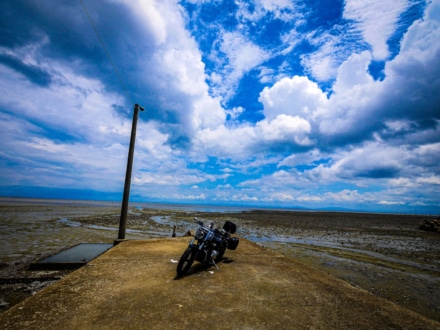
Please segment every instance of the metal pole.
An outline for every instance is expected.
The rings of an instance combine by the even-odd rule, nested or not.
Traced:
[[[134,151],[136,135],[136,130],[139,110],[143,111],[145,109],[136,104],[134,106],[134,112],[133,116],[131,136],[127,164],[125,181],[123,197],[120,220],[118,239],[125,239],[126,223],[129,199],[132,170],[132,168]]]

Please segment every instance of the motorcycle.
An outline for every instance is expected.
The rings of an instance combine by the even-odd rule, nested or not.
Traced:
[[[185,250],[180,259],[177,266],[177,275],[182,276],[186,274],[191,267],[195,260],[206,265],[214,265],[218,271],[219,269],[215,263],[218,262],[222,259],[226,251],[226,249],[235,250],[239,243],[239,239],[230,236],[236,232],[236,225],[230,221],[226,221],[222,229],[214,228],[214,224],[212,223],[208,226],[206,226],[196,218],[193,219],[199,226],[187,249]]]

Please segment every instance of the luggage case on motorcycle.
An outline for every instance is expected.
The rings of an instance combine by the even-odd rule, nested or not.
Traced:
[[[223,227],[223,228],[225,231],[231,233],[229,234],[234,234],[236,231],[236,226],[233,222],[229,221],[226,221]]]
[[[230,237],[229,239],[228,237],[228,241],[227,248],[230,250],[236,250],[237,247],[239,243],[239,239],[238,238]]]

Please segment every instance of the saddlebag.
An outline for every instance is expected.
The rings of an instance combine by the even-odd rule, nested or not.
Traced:
[[[234,234],[236,231],[236,226],[233,222],[229,221],[226,221],[223,227],[223,228],[225,231],[231,233],[229,234]]]
[[[228,241],[227,248],[230,250],[236,250],[237,247],[239,243],[239,239],[238,238],[230,237],[229,239],[228,237]]]

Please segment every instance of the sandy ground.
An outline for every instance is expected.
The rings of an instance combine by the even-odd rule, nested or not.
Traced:
[[[199,329],[278,329],[283,330],[302,329],[413,329],[440,330],[440,323],[349,284],[330,275],[305,265],[274,251],[242,238],[237,250],[228,250],[218,265],[218,269],[197,263],[182,277],[176,276],[176,261],[189,244],[190,237],[141,240],[125,240],[103,255],[10,309],[0,315],[0,328],[13,330],[32,329],[187,329],[195,327]]]
[[[399,215],[315,212],[264,212],[256,211],[235,215],[244,232],[244,236],[313,267],[322,270],[347,282],[433,319],[440,320],[440,234],[418,230],[419,225],[426,217]]]
[[[172,228],[176,226],[178,236],[184,235],[188,230],[195,229],[192,219],[196,216],[203,221],[211,221],[221,226],[225,220],[233,220],[239,228],[237,234],[241,236],[289,256],[300,262],[328,273],[347,282],[351,285],[366,290],[435,320],[440,321],[440,234],[418,230],[419,225],[427,216],[348,213],[312,212],[255,211],[232,213],[209,213],[146,209],[132,209],[128,217],[127,228],[138,233],[157,237],[171,236]],[[0,307],[4,310],[65,275],[67,271],[33,272],[27,270],[28,261],[4,266],[0,270]],[[74,216],[74,221],[83,227],[94,226],[100,228],[117,228],[119,223],[119,214],[92,213],[92,215],[82,214]],[[62,214],[61,208],[57,213]]]

